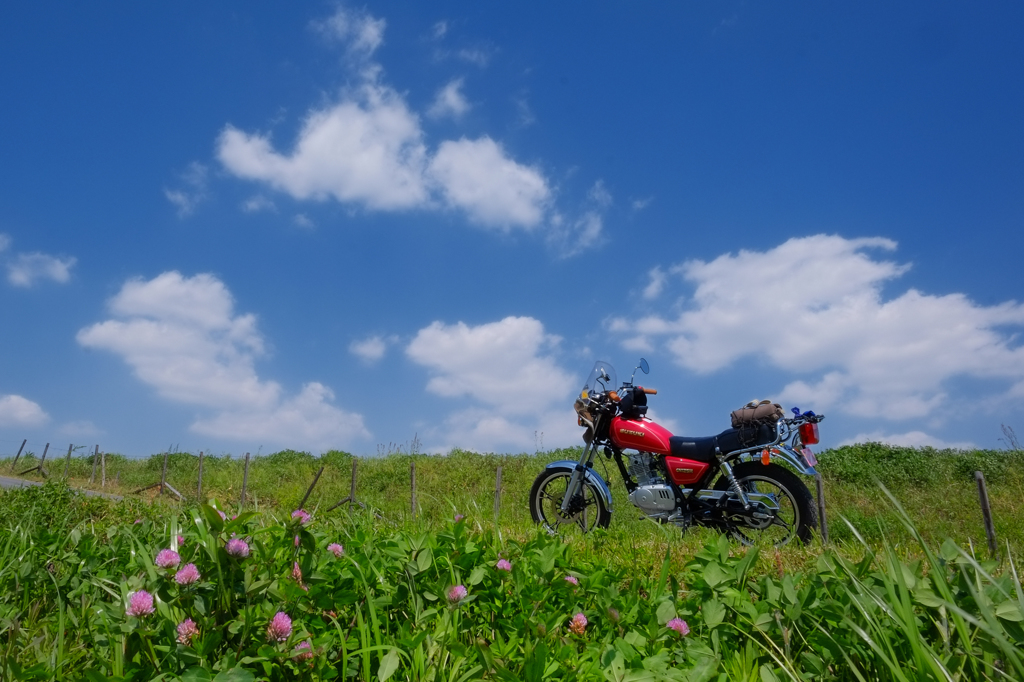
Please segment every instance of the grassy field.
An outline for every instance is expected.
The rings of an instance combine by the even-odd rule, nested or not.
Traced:
[[[238,507],[244,461],[223,456],[204,459],[204,499],[196,499],[198,456],[176,452],[167,459],[167,479],[187,500],[130,492],[161,479],[163,455],[140,460],[107,454],[107,492],[126,495],[120,502],[77,495],[63,481],[64,461],[47,461],[52,480],[46,486],[0,493],[0,680],[162,680],[166,682],[251,682],[255,680],[691,680],[1024,680],[1024,596],[1018,572],[1024,539],[1024,453],[934,451],[871,445],[826,450],[820,457],[830,517],[831,545],[744,548],[706,529],[680,530],[646,521],[625,501],[621,483],[610,477],[615,509],[610,528],[581,537],[552,538],[532,525],[526,502],[532,479],[549,460],[579,457],[579,450],[522,455],[486,455],[457,451],[441,456],[401,454],[359,459],[356,497],[367,506],[326,509],[349,494],[353,457],[337,451],[319,457],[288,451],[251,459],[245,509]],[[973,474],[978,469],[986,474],[1000,548],[998,558],[989,558]],[[90,457],[74,457],[67,484],[100,489]],[[325,468],[305,507],[313,516],[308,524],[291,516],[320,467]],[[192,574],[158,566],[162,550],[173,550]],[[493,518],[496,467],[502,466],[501,512]],[[418,507],[410,506],[410,465],[416,469]],[[232,554],[229,543],[245,539],[246,556]],[[38,463],[30,456],[18,463],[18,472]]]
[[[0,680],[215,682],[310,680],[519,681],[580,680],[709,682],[803,680],[1024,680],[1024,594],[1014,562],[979,560],[969,547],[925,541],[893,496],[880,503],[905,535],[888,532],[877,541],[783,549],[741,548],[721,537],[636,524],[567,543],[513,519],[497,526],[466,498],[465,519],[378,517],[372,512],[290,515],[288,502],[237,515],[206,505],[156,504],[133,498],[117,502],[80,496],[60,482],[0,494]]]
[[[830,538],[840,551],[849,546],[851,557],[861,549],[844,518],[851,522],[866,541],[877,547],[886,536],[897,550],[913,556],[916,545],[876,481],[881,481],[901,501],[925,541],[937,545],[947,538],[987,556],[986,540],[973,473],[980,469],[986,475],[997,535],[1003,555],[1008,547],[1018,561],[1024,548],[1024,453],[1009,451],[941,451],[867,444],[824,451],[819,457],[830,521]],[[498,526],[508,537],[525,538],[534,531],[526,504],[530,485],[547,461],[579,458],[578,448],[530,455],[493,455],[454,450],[446,456],[397,454],[358,459],[356,498],[367,505],[375,522],[392,529],[439,527],[460,512],[480,529],[492,527],[496,468],[502,466],[502,494]],[[317,457],[289,450],[251,459],[247,488],[248,509],[289,511],[297,506],[321,465],[325,469],[305,507],[318,514],[349,495],[353,456],[336,450]],[[597,556],[645,570],[656,570],[667,548],[679,567],[716,535],[705,529],[690,529],[686,534],[643,520],[627,500],[613,463],[595,464],[611,485],[615,509],[609,530],[591,537],[571,540]],[[244,462],[239,457],[205,457],[204,462],[203,500],[216,499],[222,508],[238,509]],[[137,460],[108,453],[106,491],[124,495],[161,479],[163,455]],[[167,481],[187,497],[185,504],[197,504],[198,455],[175,452],[168,457]],[[761,570],[794,569],[811,567],[820,553],[820,544],[761,554]],[[78,456],[71,459],[68,482],[75,487],[100,489],[100,470],[91,484],[92,456]],[[140,506],[139,515],[158,515],[183,504],[164,496],[155,507]],[[410,507],[410,465],[416,463],[417,507],[415,518]],[[51,477],[62,476],[64,460],[48,460]],[[32,455],[18,463],[19,472],[36,464]],[[330,513],[339,517],[352,513],[347,506]],[[155,490],[138,496],[143,500],[154,500]],[[10,470],[10,460],[0,462],[0,471]]]

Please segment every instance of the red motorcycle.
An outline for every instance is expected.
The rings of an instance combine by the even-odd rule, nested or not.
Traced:
[[[816,457],[808,446],[819,443],[818,423],[825,417],[793,408],[794,417],[786,418],[781,408],[766,401],[751,403],[733,413],[733,427],[710,437],[676,436],[646,417],[648,396],[658,391],[633,384],[637,369],[649,374],[649,365],[643,358],[628,382],[618,387],[614,368],[606,362],[597,362],[574,405],[586,445],[579,461],[563,460],[550,463],[536,479],[529,494],[532,519],[554,533],[569,527],[585,532],[610,525],[612,500],[608,485],[592,466],[599,451],[616,462],[631,503],[650,519],[686,528],[692,525],[713,527],[749,545],[759,538],[779,547],[796,538],[807,543],[818,522],[812,494],[797,475],[815,476]]]

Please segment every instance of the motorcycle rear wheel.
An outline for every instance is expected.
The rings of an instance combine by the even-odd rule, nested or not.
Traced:
[[[533,521],[543,526],[550,532],[562,534],[567,531],[586,533],[598,528],[607,528],[610,522],[611,514],[597,488],[592,484],[585,480],[570,509],[564,515],[561,510],[561,504],[574,470],[567,467],[551,467],[544,470],[536,478],[531,489],[529,501]]]
[[[777,464],[764,465],[759,462],[744,462],[733,466],[733,473],[742,489],[747,493],[769,494],[775,497],[779,510],[772,522],[759,522],[735,513],[730,519],[731,523],[730,534],[739,541],[748,545],[758,542],[766,542],[776,547],[780,547],[796,539],[803,543],[809,542],[818,525],[817,512],[812,495],[806,485],[791,471]],[[730,490],[728,478],[723,475],[715,484],[715,490]]]

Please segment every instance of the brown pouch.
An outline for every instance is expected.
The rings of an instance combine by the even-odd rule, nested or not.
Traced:
[[[752,401],[743,407],[731,412],[732,427],[737,428],[757,424],[769,424],[773,425],[785,415],[781,405],[767,400],[759,401]]]

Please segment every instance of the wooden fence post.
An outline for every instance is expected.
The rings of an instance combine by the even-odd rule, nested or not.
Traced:
[[[497,525],[499,517],[501,498],[502,476],[502,466],[498,465],[496,473],[496,483],[494,501],[494,516],[495,522]]]
[[[27,439],[24,439],[11,467],[11,471],[15,470],[17,463],[27,442]]]
[[[96,472],[99,456],[98,443],[95,447],[91,477],[90,478],[90,484],[93,484],[95,480]]]
[[[199,454],[198,477],[197,497],[201,505],[202,502],[202,489],[203,467],[204,453],[202,450]]]
[[[106,473],[105,460],[105,451],[100,455],[101,459],[101,488],[105,488]]]
[[[163,495],[166,485],[166,480],[169,452],[165,450],[165,454],[163,462],[162,471],[159,494]]]
[[[73,443],[69,444],[68,455],[67,453],[65,469],[63,476],[65,479],[68,477],[71,458],[73,447]]]
[[[980,504],[982,512],[987,539],[991,557],[996,558],[997,554],[997,545],[994,527],[984,474],[980,471],[975,471],[975,477],[977,484]]]
[[[38,471],[41,476],[46,477],[47,474],[44,468],[45,459],[49,448],[49,443],[47,443],[42,456],[38,465],[29,468],[19,473],[18,476],[23,476],[34,471]]]
[[[246,498],[246,490],[250,459],[250,453],[246,452],[245,457],[243,479],[241,493],[240,510],[244,509]]]
[[[357,501],[356,498],[357,464],[357,459],[353,458],[352,465],[351,485],[350,490],[350,495],[336,503],[326,510],[328,512],[332,511],[343,504],[347,503],[354,504],[358,504],[364,507],[363,503]]]
[[[411,514],[414,519],[416,516],[416,509],[417,505],[416,500],[416,484],[415,465],[415,461],[411,461]]]
[[[826,514],[826,507],[823,483],[821,474],[816,472],[815,477],[817,497],[818,512],[822,543],[827,545],[828,541],[828,526]]]
[[[184,496],[178,491],[169,483],[165,483],[164,486],[176,496],[177,496],[179,500],[184,501]]]
[[[298,509],[303,509],[306,503],[319,479],[324,470],[325,466],[323,464],[316,474],[313,480],[306,493],[299,504]]]
[[[357,458],[353,458],[352,467],[351,481],[350,494],[349,498],[352,503],[356,502],[357,463]]]

